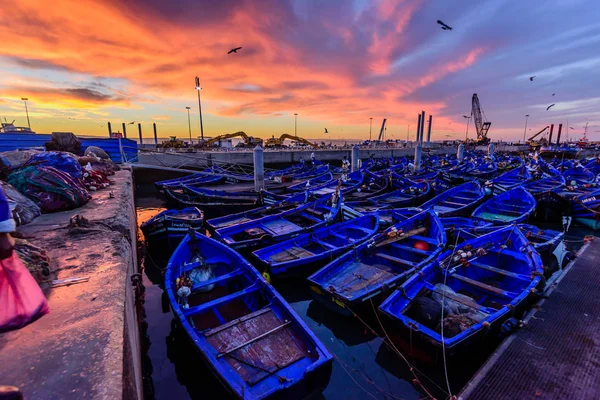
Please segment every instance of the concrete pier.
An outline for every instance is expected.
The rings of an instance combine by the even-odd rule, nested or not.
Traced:
[[[600,239],[595,238],[593,242],[584,246],[579,252],[578,257],[568,265],[562,275],[545,292],[545,297],[524,317],[525,325],[505,340],[462,391],[459,399],[591,399],[597,399],[600,392],[600,355],[598,351],[600,340],[600,319],[597,314],[600,307],[598,292],[600,276],[597,272],[598,260],[600,256]]]
[[[48,300],[50,313],[20,330],[0,334],[0,384],[20,387],[25,399],[143,399],[139,333],[132,278],[137,271],[136,240],[136,222],[131,171],[121,170],[111,178],[115,185],[92,194],[94,198],[88,204],[75,210],[43,215],[29,224],[19,228],[19,232],[32,243],[46,250],[51,260],[51,280],[86,276],[90,281],[69,286],[46,288],[44,292]],[[89,223],[69,227],[70,218],[76,214],[87,219]]]

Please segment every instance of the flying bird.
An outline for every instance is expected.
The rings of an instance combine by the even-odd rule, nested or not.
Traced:
[[[446,30],[452,30],[453,28],[449,26],[442,21],[441,20],[437,20],[437,22],[440,26],[441,24],[441,29]]]
[[[547,111],[555,105],[554,103],[550,105],[546,108],[546,112]]]
[[[132,121],[128,123],[130,125],[135,124],[136,121]]]
[[[530,76],[529,79],[531,81],[533,81],[536,76]]]
[[[552,96],[555,96],[555,93],[553,93]]]
[[[328,132],[327,128],[324,128],[325,132],[324,130],[324,133],[328,133]]]
[[[237,55],[237,51],[243,48],[241,47],[237,47],[232,49],[226,54],[236,53]]]

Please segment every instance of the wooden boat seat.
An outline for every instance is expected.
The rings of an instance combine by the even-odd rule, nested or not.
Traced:
[[[523,275],[508,271],[494,267],[481,263],[475,261],[471,261],[469,266],[472,266],[492,272],[502,275],[511,277],[529,282],[531,280],[524,276]]]
[[[489,249],[488,248],[488,252],[495,252],[500,253],[505,255],[509,255],[515,258],[522,258],[525,254],[511,250],[498,247],[493,247]]]
[[[311,357],[310,349],[300,345],[304,342],[296,336],[291,321],[281,320],[269,306],[248,314],[205,332],[204,335],[207,341],[217,352],[217,358],[224,358],[234,371],[245,381],[252,386],[303,358]]]
[[[324,241],[314,238],[312,240],[317,243],[323,246],[324,247],[329,248],[336,251],[337,247]],[[346,238],[341,237],[344,239]]]
[[[315,254],[299,246],[293,246],[293,247],[281,249],[278,253],[273,254],[268,258],[272,261],[279,263],[298,259],[308,257],[314,256]]]
[[[412,268],[416,267],[416,264],[412,262],[395,257],[384,253],[376,253],[375,256],[382,258],[395,263],[404,265],[408,266]]]
[[[215,307],[234,300],[241,297],[258,290],[259,288],[257,284],[254,284],[244,289],[216,299],[187,309],[183,309],[183,315],[187,318]]]
[[[229,280],[237,276],[241,275],[243,271],[239,268],[227,274],[222,275],[200,283],[196,284],[192,287],[192,292],[193,292],[203,287],[222,282]]]
[[[474,286],[480,289],[508,299],[513,299],[517,294],[509,294],[509,292],[488,284],[472,279],[456,273],[455,273],[451,275],[451,277],[469,285]]]

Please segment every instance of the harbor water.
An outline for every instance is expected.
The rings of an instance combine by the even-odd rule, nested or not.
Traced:
[[[385,332],[375,313],[362,319],[342,316],[330,311],[312,299],[307,284],[303,278],[274,281],[274,286],[283,296],[334,356],[333,370],[329,384],[324,391],[313,398],[335,399],[418,399],[430,394],[437,398],[446,398],[449,392],[442,367],[423,364],[409,356],[405,360],[398,352],[398,345],[395,339],[391,342],[385,339],[386,335],[393,336],[393,332]],[[211,398],[230,398],[223,386],[204,365],[202,357],[191,344],[186,334],[176,326],[173,315],[163,294],[163,271],[171,254],[167,249],[147,248],[141,243],[140,254],[145,289],[145,319],[142,325],[142,342],[145,398],[149,399],[186,398],[206,398],[206,393],[211,393]],[[451,393],[457,393],[493,351],[497,341],[481,352],[447,365]],[[144,222],[165,208],[165,204],[151,185],[138,185],[136,203],[138,224]],[[573,228],[569,234],[571,249],[580,246],[580,239],[589,232],[580,228]],[[544,224],[546,228],[561,229],[555,225]],[[401,354],[411,354],[406,348],[400,348]]]

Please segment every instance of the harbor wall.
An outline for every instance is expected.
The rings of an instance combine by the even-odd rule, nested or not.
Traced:
[[[249,149],[244,151],[218,151],[172,152],[140,152],[138,158],[140,164],[171,167],[194,168],[221,163],[253,165],[253,151]],[[341,162],[344,156],[351,158],[352,148],[346,149],[316,149],[312,150],[288,149],[282,149],[272,150],[267,148],[264,152],[264,163],[268,165],[279,164],[291,164],[299,162],[303,159],[308,161],[313,152],[317,160],[324,162]],[[376,158],[414,156],[414,148],[408,147],[406,148],[361,148],[359,152],[359,158],[363,160],[372,156]],[[433,144],[423,143],[423,151],[429,154],[455,154],[457,150],[456,146],[441,147]],[[497,145],[496,151],[507,151],[516,152],[527,151],[527,146],[511,146]],[[487,151],[487,146],[481,146],[481,150]]]
[[[92,193],[93,199],[86,205],[75,210],[43,215],[29,224],[19,228],[17,232],[33,244],[46,250],[50,259],[51,279],[83,278],[88,280],[71,286],[45,287],[44,292],[48,300],[50,313],[21,329],[0,334],[0,383],[20,387],[25,399],[46,399],[50,398],[71,399],[91,398],[96,399],[143,399],[141,356],[134,281],[138,270],[136,248],[137,228],[134,201],[132,172],[123,169],[109,179],[115,183],[107,189]],[[75,224],[69,223],[74,215],[85,218],[83,222]]]

